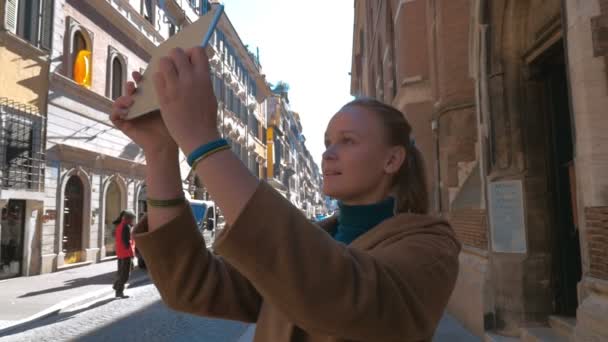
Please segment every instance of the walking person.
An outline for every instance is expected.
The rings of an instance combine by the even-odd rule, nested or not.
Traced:
[[[134,84],[129,81],[127,95],[116,100],[111,115],[112,122],[144,150],[147,168],[148,214],[135,228],[135,240],[147,262],[148,270],[164,301],[170,308],[198,315],[257,323],[255,341],[430,341],[446,306],[457,277],[460,246],[448,222],[428,214],[428,194],[422,156],[411,138],[411,127],[398,110],[373,99],[358,99],[347,104],[334,115],[325,132],[325,150],[322,161],[324,194],[340,200],[340,214],[318,223],[310,222],[301,212],[266,183],[255,178],[220,137],[217,128],[217,104],[212,88],[208,58],[203,48],[175,49],[161,60],[159,70],[153,77],[161,111],[129,121],[123,119],[133,102]],[[182,191],[178,147],[188,156],[188,161],[224,214],[227,224],[214,242],[214,254],[207,251]],[[134,80],[139,81],[142,76],[134,72]]]
[[[132,226],[135,218],[135,214],[128,210],[124,210],[120,214],[118,218],[112,223],[116,225],[115,234],[115,240],[117,260],[117,272],[116,279],[113,285],[113,289],[115,290],[115,297],[120,298],[128,298],[124,294],[124,287],[129,278],[132,267],[132,259],[134,256],[134,244],[131,235]]]

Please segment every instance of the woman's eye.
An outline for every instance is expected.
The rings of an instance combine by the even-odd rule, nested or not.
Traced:
[[[354,142],[352,138],[344,138],[342,139],[344,144],[352,144]]]

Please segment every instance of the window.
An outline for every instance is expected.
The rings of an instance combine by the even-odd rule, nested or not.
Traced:
[[[152,24],[154,24],[155,5],[154,0],[142,0],[141,5],[140,12],[143,17],[149,22]]]
[[[249,115],[250,120],[249,121],[249,125],[252,135],[259,139],[260,138],[259,133],[259,124],[257,118],[252,114]]]
[[[115,56],[112,63],[112,75],[111,92],[111,96],[112,100],[114,100],[121,96],[123,91],[123,74],[124,76],[123,66],[119,58]]]
[[[256,161],[255,155],[252,153],[250,153],[248,159],[248,166],[253,175],[255,175],[259,180],[260,175],[259,174],[259,167]]]
[[[198,14],[202,15],[206,14],[210,9],[210,4],[208,0],[202,0],[201,4],[200,13]]]
[[[26,40],[36,47],[49,51],[51,49],[52,33],[53,9],[53,0],[5,0],[5,26],[7,30],[17,35]]]
[[[77,83],[90,89],[92,82],[92,66],[91,49],[82,31],[76,31],[73,38],[72,45],[72,63],[73,67],[72,71],[72,79]]]
[[[0,138],[0,184],[1,188],[42,190],[44,166],[42,130],[43,124],[42,117],[32,112],[31,108],[25,105],[14,106],[8,99],[0,97],[0,105],[4,109],[0,111],[0,122],[2,122],[2,134]]]

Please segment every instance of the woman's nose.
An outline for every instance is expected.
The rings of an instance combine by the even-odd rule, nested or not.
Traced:
[[[332,144],[331,146],[327,147],[322,156],[323,159],[326,160],[335,160],[337,157],[336,150],[335,152],[335,148]]]

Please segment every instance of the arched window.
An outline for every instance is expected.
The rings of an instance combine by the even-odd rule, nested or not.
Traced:
[[[72,58],[71,62],[73,66],[73,72],[72,79],[77,83],[90,89],[92,82],[92,66],[91,49],[85,37],[81,31],[76,31],[73,36],[72,49]]]
[[[112,101],[122,95],[123,77],[123,67],[122,63],[119,58],[115,57],[112,62],[112,76],[111,95]]]

